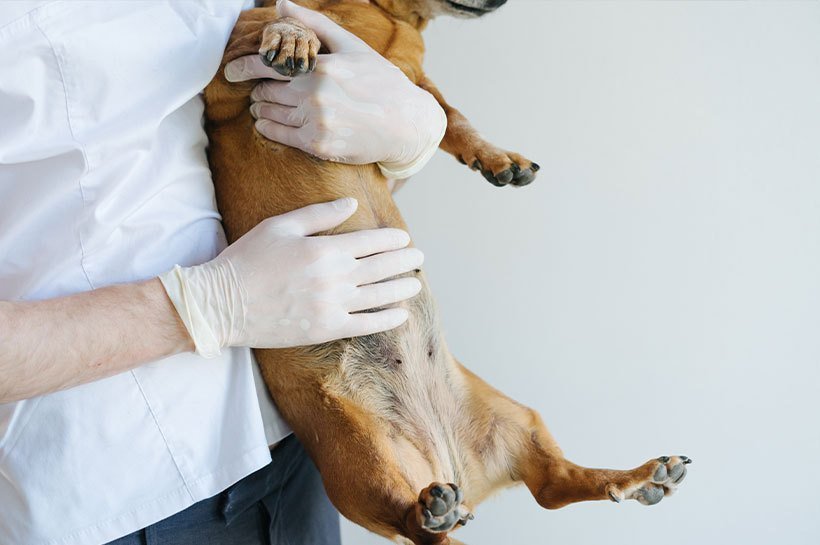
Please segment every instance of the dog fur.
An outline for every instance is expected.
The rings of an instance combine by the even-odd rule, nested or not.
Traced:
[[[623,471],[584,468],[567,461],[537,413],[500,393],[464,367],[448,350],[423,272],[415,272],[424,287],[418,296],[401,304],[411,313],[407,323],[393,331],[306,347],[254,351],[266,382],[281,412],[318,466],[330,499],[343,515],[365,528],[393,540],[419,545],[457,543],[449,534],[472,518],[472,509],[495,491],[523,482],[542,506],[552,510],[578,501],[634,499],[651,505],[672,492],[685,475],[689,458],[678,456],[655,458],[634,469]],[[255,82],[228,83],[223,76],[224,64],[242,55],[271,53],[270,41],[289,35],[316,39],[298,20],[278,18],[274,6],[244,11],[231,35],[219,73],[205,91],[209,154],[220,211],[229,241],[235,240],[266,218],[307,205],[349,196],[359,199],[358,212],[333,233],[381,227],[407,228],[393,200],[387,182],[375,165],[354,166],[322,161],[301,151],[265,140],[255,130],[248,99]],[[494,185],[527,185],[539,167],[522,156],[499,148],[482,139],[460,112],[448,104],[422,70],[424,47],[420,32],[435,15],[479,16],[505,3],[501,0],[299,0],[302,5],[320,11],[354,33],[398,67],[416,84],[432,93],[447,112],[448,130],[440,147],[485,176]],[[300,59],[280,50],[270,55],[273,68],[298,77],[316,61],[306,46]]]

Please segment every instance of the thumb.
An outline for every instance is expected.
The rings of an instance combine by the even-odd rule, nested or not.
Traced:
[[[334,201],[311,205],[286,213],[276,217],[277,226],[283,227],[288,231],[301,236],[306,236],[331,229],[341,224],[354,214],[359,203],[353,198],[343,198]]]
[[[321,13],[298,5],[288,0],[277,0],[276,7],[277,13],[281,18],[286,16],[296,18],[316,33],[321,42],[329,49],[331,53],[361,51],[370,49],[368,45],[356,36],[349,32]]]

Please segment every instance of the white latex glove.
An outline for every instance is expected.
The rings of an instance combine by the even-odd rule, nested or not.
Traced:
[[[420,171],[434,154],[446,131],[446,114],[431,94],[412,83],[400,69],[385,59],[360,39],[321,14],[285,0],[280,0],[277,4],[278,15],[296,18],[313,30],[330,53],[319,55],[314,72],[291,79],[266,66],[258,54],[241,57],[226,65],[225,76],[230,82],[263,79],[253,90],[251,112],[257,120],[256,129],[268,139],[298,148],[322,159],[351,164],[378,163],[387,178],[404,179]]]
[[[260,348],[277,348],[315,344],[341,338],[370,334],[395,328],[407,320],[408,314],[404,308],[392,308],[366,313],[357,312],[389,305],[409,298],[420,292],[421,284],[416,278],[407,277],[381,282],[387,278],[420,268],[424,255],[416,248],[406,248],[411,238],[403,230],[386,228],[326,236],[307,236],[338,226],[354,213],[358,202],[350,198],[310,206],[265,220],[208,263],[188,268],[177,267],[159,277],[193,340],[198,353],[206,358],[218,355],[223,346],[245,346]]]

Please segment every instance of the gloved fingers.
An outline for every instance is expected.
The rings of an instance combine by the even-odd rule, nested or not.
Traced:
[[[254,102],[250,108],[252,116],[257,119],[266,119],[284,125],[292,127],[301,127],[305,122],[300,112],[297,108],[268,102]]]
[[[302,93],[291,87],[287,81],[262,81],[254,87],[251,93],[251,100],[254,102],[266,102],[279,104],[294,107],[299,105],[302,99]]]
[[[358,258],[405,248],[410,242],[410,237],[408,233],[400,229],[390,228],[363,230],[328,236],[316,237],[327,241],[337,249]]]
[[[256,120],[255,125],[257,131],[269,140],[312,153],[307,147],[305,142],[299,135],[300,128],[282,124],[268,119],[263,118]]]
[[[323,44],[332,52],[346,52],[365,51],[370,49],[366,43],[337,24],[323,14],[295,4],[287,0],[278,0],[276,5],[277,13],[281,16],[289,16],[298,19],[314,32]]]
[[[354,337],[372,334],[393,329],[405,323],[409,317],[409,312],[403,308],[389,308],[377,312],[352,314],[346,328],[346,337]]]
[[[364,258],[358,260],[358,266],[352,275],[353,282],[359,286],[375,283],[391,277],[406,273],[420,268],[424,260],[424,255],[418,248],[404,248],[404,249],[387,252]]]
[[[341,224],[356,212],[358,201],[353,198],[344,198],[329,202],[310,205],[269,219],[275,229],[295,235],[306,236],[331,229]]]
[[[357,289],[356,294],[347,302],[348,312],[362,311],[382,307],[403,301],[417,295],[421,290],[421,282],[417,279],[410,276],[364,286]]]
[[[291,78],[278,73],[272,68],[265,65],[260,55],[254,54],[240,57],[230,62],[225,66],[224,73],[226,79],[230,82],[239,82],[262,78],[279,80],[284,81],[290,81]]]

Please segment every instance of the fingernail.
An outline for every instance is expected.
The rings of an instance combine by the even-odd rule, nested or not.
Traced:
[[[410,248],[413,253],[413,258],[412,263],[417,267],[423,264],[425,257],[422,251],[417,248]]]
[[[269,121],[265,119],[258,119],[260,120],[256,120],[254,124],[256,129],[260,132],[264,133],[265,128],[270,121]]]
[[[230,82],[235,82],[241,79],[244,72],[244,59],[237,59],[227,64],[224,70],[225,78]]]
[[[397,312],[397,316],[399,324],[400,325],[406,322],[409,318],[409,313],[406,309],[399,307],[396,310],[401,312]]]
[[[352,208],[356,208],[358,203],[357,199],[350,197],[339,199],[333,202],[333,206],[338,210],[342,211],[343,210],[348,210]]]
[[[260,116],[261,104],[257,102],[254,102],[250,107],[250,112],[252,116],[257,120]]]

